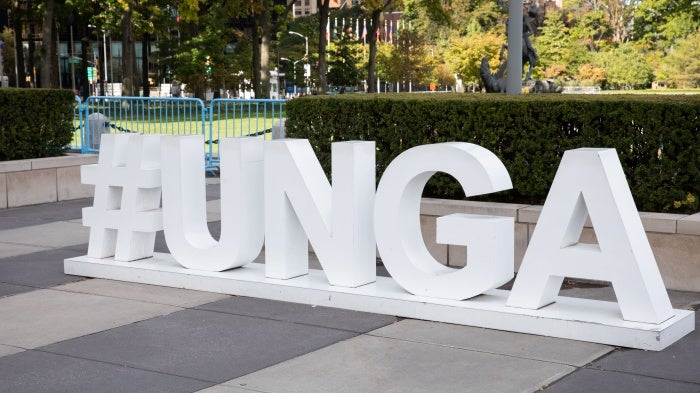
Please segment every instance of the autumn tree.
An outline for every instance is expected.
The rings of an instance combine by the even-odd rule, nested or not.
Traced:
[[[447,50],[445,57],[447,63],[454,72],[466,83],[477,84],[481,84],[480,71],[480,64],[483,57],[489,58],[489,65],[492,70],[497,69],[500,65],[498,55],[502,44],[505,40],[505,34],[493,30],[488,32],[476,32],[465,36],[461,36],[456,34],[451,37],[447,44]]]
[[[663,61],[663,67],[667,70],[670,80],[674,86],[681,88],[695,88],[700,87],[700,28],[693,33],[684,38],[677,41],[677,45],[671,50],[668,55]]]

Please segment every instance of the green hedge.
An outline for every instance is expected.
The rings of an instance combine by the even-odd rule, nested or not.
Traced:
[[[72,129],[74,94],[69,90],[47,89],[14,89],[6,88],[0,90],[0,161],[57,156],[63,154],[72,139]]]
[[[330,169],[330,142],[348,140],[376,140],[378,179],[386,165],[398,154],[412,146],[451,141],[462,141],[478,144],[494,152],[509,170],[513,184],[513,190],[488,196],[488,200],[543,204],[564,151],[582,147],[611,147],[617,150],[638,208],[643,211],[687,213],[697,211],[700,192],[700,96],[650,95],[534,95],[512,96],[496,94],[416,94],[372,95],[343,95],[306,97],[288,102],[286,128],[288,137],[309,139],[326,171]],[[459,185],[447,175],[435,175],[426,187],[425,196],[458,199],[464,197]]]

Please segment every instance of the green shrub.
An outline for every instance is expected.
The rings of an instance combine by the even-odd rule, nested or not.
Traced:
[[[638,208],[644,211],[697,212],[700,192],[700,96],[642,95],[544,95],[420,94],[364,95],[309,96],[288,102],[286,128],[289,137],[309,139],[327,173],[330,167],[330,142],[347,140],[376,140],[378,178],[394,157],[412,146],[451,141],[462,141],[478,144],[494,152],[509,170],[513,184],[513,190],[488,196],[489,200],[540,204],[544,201],[564,151],[582,147],[609,147],[617,150]],[[426,185],[425,196],[444,198],[463,198],[459,184],[445,175],[436,176]]]
[[[46,89],[7,89],[0,89],[0,161],[57,156],[63,154],[72,139],[72,127],[74,95],[70,90]]]

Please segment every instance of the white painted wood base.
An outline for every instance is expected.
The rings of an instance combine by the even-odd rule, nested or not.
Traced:
[[[253,263],[224,272],[208,272],[182,268],[169,254],[156,253],[153,258],[130,262],[117,262],[111,258],[99,259],[83,256],[64,260],[64,271],[68,274],[222,293],[377,313],[427,320],[600,343],[610,345],[658,351],[667,347],[695,329],[694,311],[675,309],[673,317],[658,325],[624,321],[617,303],[558,296],[557,302],[537,310],[532,310],[505,306],[509,291],[493,290],[469,300],[457,301],[415,296],[405,291],[392,278],[378,277],[376,282],[356,288],[346,288],[329,285],[322,270],[310,270],[308,275],[285,280],[265,278],[263,264]]]

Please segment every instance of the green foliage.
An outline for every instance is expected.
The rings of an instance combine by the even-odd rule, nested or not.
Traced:
[[[361,80],[363,73],[361,68],[362,62],[362,49],[360,45],[351,34],[343,34],[333,42],[328,51],[330,58],[328,62],[329,68],[327,79],[328,83],[337,86],[358,86]]]
[[[529,95],[523,96],[455,94],[430,95],[387,94],[316,97],[307,97],[287,103],[287,133],[289,137],[309,139],[327,173],[330,167],[331,142],[350,140],[375,140],[378,178],[389,163],[401,152],[418,145],[455,141],[475,143],[495,152],[509,170],[514,190],[487,196],[491,200],[543,204],[564,151],[584,147],[604,147],[616,149],[639,210],[689,213],[697,211],[700,192],[700,96],[632,96],[628,95],[602,96]],[[461,188],[447,176],[436,176],[426,185],[425,196],[445,198],[461,198]]]
[[[679,40],[677,45],[668,55],[664,60],[664,69],[668,72],[669,80],[677,87],[683,88],[694,87],[700,87],[700,28],[695,33],[688,35],[686,38]]]
[[[61,155],[70,143],[73,135],[73,128],[72,124],[73,116],[74,95],[70,90],[46,89],[0,89],[0,145],[0,161],[48,157]]]
[[[428,84],[431,80],[430,70],[433,66],[423,35],[414,30],[404,29],[400,29],[395,38],[393,44],[380,43],[377,58],[378,74],[384,79],[392,83],[412,81],[413,84],[418,85]]]
[[[643,54],[630,43],[620,45],[620,46],[610,51],[600,53],[598,60],[598,64],[605,69],[605,74],[607,83],[618,88],[623,87],[628,87],[637,88],[644,87],[650,84],[652,77],[652,67],[647,63]]]
[[[547,13],[544,25],[541,29],[541,34],[533,40],[533,45],[537,49],[539,56],[539,61],[534,72],[536,77],[555,78],[571,78],[576,75],[580,66],[588,61],[591,57],[587,46],[583,44],[590,38],[582,37],[577,37],[574,31],[566,26],[563,19],[563,15],[559,12],[551,11]]]
[[[481,59],[487,56],[490,60],[490,65],[492,70],[497,69],[499,65],[498,54],[502,45],[505,41],[505,35],[500,33],[490,32],[485,33],[476,33],[465,36],[460,36],[456,35],[452,36],[449,42],[449,49],[445,56],[447,64],[463,79],[465,83],[475,83],[480,81],[479,71]]]

